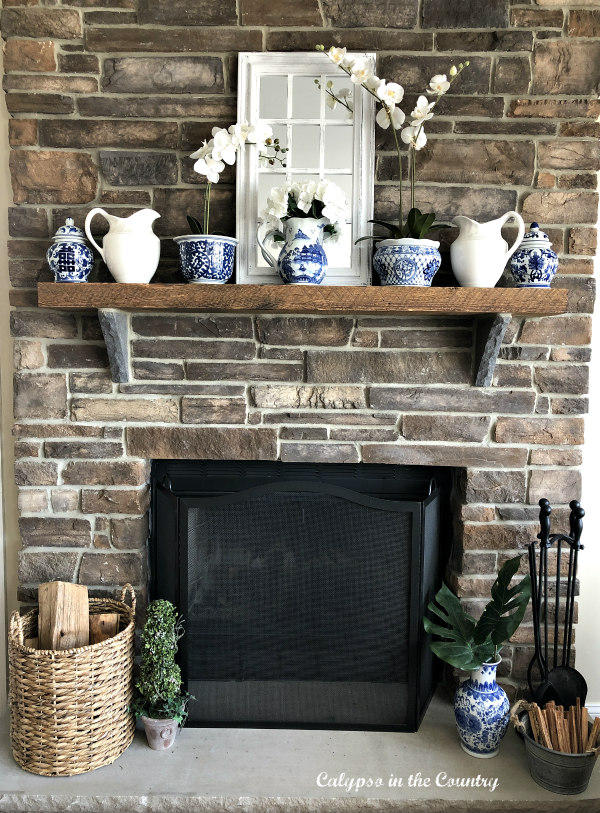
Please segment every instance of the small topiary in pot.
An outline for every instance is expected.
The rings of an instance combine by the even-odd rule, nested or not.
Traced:
[[[179,727],[183,726],[187,718],[189,700],[194,698],[181,689],[182,683],[180,668],[175,661],[179,641],[183,634],[182,618],[178,614],[173,604],[167,600],[159,599],[150,603],[147,613],[147,618],[142,635],[142,660],[139,679],[136,684],[134,698],[130,708],[137,717],[142,719],[150,747],[156,750],[165,750],[173,745]]]

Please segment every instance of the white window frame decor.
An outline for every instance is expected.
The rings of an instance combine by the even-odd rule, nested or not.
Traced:
[[[368,220],[373,217],[374,162],[374,121],[375,113],[373,99],[358,86],[354,96],[352,168],[353,190],[352,200],[348,201],[351,220],[351,262],[346,269],[329,269],[322,285],[350,285],[363,286],[371,284],[370,258],[372,250],[370,240],[355,244],[356,239],[369,233]],[[330,79],[337,85],[340,78],[340,71],[323,52],[277,52],[263,53],[253,52],[239,54],[238,87],[238,121],[256,122],[259,117],[259,101],[260,81],[263,76],[287,76],[290,90],[294,76],[319,77],[322,89]],[[260,168],[254,149],[240,152],[237,173],[237,235],[239,242],[237,253],[237,282],[244,284],[277,284],[283,283],[275,268],[265,268],[257,265],[258,189],[259,172],[268,172],[269,168]],[[325,117],[325,92],[322,91],[320,119],[306,121],[321,125],[321,145],[323,140],[323,125],[336,124]],[[267,124],[287,126],[290,133],[291,121],[291,91],[288,95],[288,113],[285,119],[263,119]],[[335,179],[335,171],[324,166],[324,153],[322,145],[319,158],[320,174]],[[348,56],[366,59],[374,71],[376,58],[374,53],[356,53]],[[286,169],[278,169],[278,173],[286,173]]]

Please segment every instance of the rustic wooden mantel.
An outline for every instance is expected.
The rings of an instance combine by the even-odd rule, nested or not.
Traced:
[[[378,287],[271,285],[223,285],[90,283],[84,284],[38,283],[38,303],[39,307],[69,310],[97,309],[108,350],[113,380],[122,383],[129,381],[128,311],[174,311],[333,315],[387,315],[418,314],[455,316],[470,315],[475,318],[476,330],[476,386],[489,386],[503,338],[512,314],[535,316],[555,315],[566,312],[568,291],[563,289],[465,288],[429,288],[394,286]]]

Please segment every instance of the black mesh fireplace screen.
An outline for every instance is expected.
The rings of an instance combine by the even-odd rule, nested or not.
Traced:
[[[181,664],[190,692],[195,696],[190,717],[197,724],[415,729],[433,690],[433,663],[422,626],[422,611],[437,586],[439,551],[439,490],[422,470],[413,478],[401,467],[262,464],[163,461],[154,463],[153,514],[153,557],[156,595],[174,601],[186,618],[186,635],[182,641]]]

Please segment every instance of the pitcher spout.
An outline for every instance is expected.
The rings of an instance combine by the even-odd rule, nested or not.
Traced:
[[[123,230],[137,231],[139,228],[150,227],[154,221],[160,217],[159,213],[150,209],[141,209],[126,218],[113,218],[116,220],[121,222],[123,226]]]

